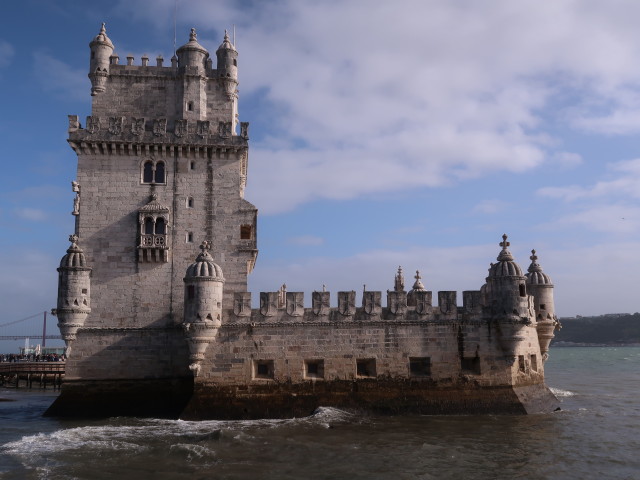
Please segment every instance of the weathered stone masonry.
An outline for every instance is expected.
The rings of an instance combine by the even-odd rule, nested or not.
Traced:
[[[54,415],[133,415],[193,418],[247,418],[307,415],[320,405],[384,412],[459,413],[518,413],[552,411],[558,403],[544,384],[544,362],[557,322],[553,305],[553,284],[532,255],[528,273],[524,275],[509,251],[506,236],[481,290],[464,292],[459,307],[456,292],[438,292],[436,305],[417,272],[412,290],[405,291],[403,270],[399,269],[383,306],[383,292],[363,291],[357,306],[355,291],[337,292],[337,307],[331,307],[330,292],[312,292],[311,307],[305,306],[303,292],[260,292],[260,308],[253,309],[246,281],[257,259],[257,209],[244,199],[248,157],[248,124],[237,120],[238,54],[227,35],[216,52],[216,66],[192,30],[188,43],[179,48],[167,67],[159,56],[153,66],[145,56],[138,66],[131,57],[121,65],[104,27],[89,45],[92,113],[83,126],[77,116],[69,116],[69,143],[78,156],[78,174],[73,186],[76,227],[69,250],[61,262],[57,314],[61,331],[70,352],[63,391],[48,413]]]

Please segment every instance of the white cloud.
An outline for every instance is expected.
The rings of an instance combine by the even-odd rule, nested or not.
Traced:
[[[552,222],[547,226],[559,229],[575,228],[576,225],[594,231],[612,234],[635,234],[640,233],[640,207],[622,204],[606,204],[589,207],[561,216]]]
[[[583,159],[581,155],[573,152],[556,152],[553,156],[554,165],[564,168],[570,168],[575,167],[583,163]]]
[[[86,69],[76,69],[61,61],[57,58],[42,52],[36,52],[33,54],[34,64],[34,74],[44,91],[52,92],[65,98],[69,99],[86,101],[87,96],[90,91],[90,86]]]
[[[47,219],[47,214],[43,210],[39,209],[26,207],[21,207],[23,208],[18,208],[14,210],[14,211],[17,216],[26,220],[37,222]]]
[[[623,105],[631,105],[630,111],[640,111],[640,95],[627,85],[640,82],[640,31],[630,19],[640,14],[640,3],[621,1],[616,9],[595,3],[522,1],[495,1],[488,5],[475,2],[431,2],[407,0],[392,4],[383,1],[253,2],[247,15],[247,5],[230,1],[210,2],[200,0],[178,10],[178,24],[195,27],[212,54],[221,38],[220,29],[238,24],[239,73],[241,85],[240,114],[245,96],[258,95],[269,107],[268,132],[252,142],[252,176],[268,180],[249,184],[248,196],[261,205],[262,213],[281,212],[316,198],[352,198],[374,192],[446,185],[503,171],[522,173],[548,162],[568,168],[583,161],[578,154],[562,151],[562,142],[549,128],[546,119],[567,121],[575,127],[606,131],[604,118],[615,114]],[[167,29],[173,14],[173,1],[152,2],[159,15],[146,16],[148,0],[134,5],[123,2],[121,7],[136,18],[154,23],[157,29]],[[640,120],[624,117],[611,131],[622,134],[636,129]]]
[[[15,50],[12,45],[5,41],[0,39],[0,68],[4,68],[11,64],[12,61],[15,54]]]
[[[602,180],[589,187],[574,185],[563,187],[545,187],[538,190],[537,193],[542,196],[562,199],[566,201],[573,201],[586,198],[621,197],[631,199],[640,198],[640,159],[629,160],[611,163],[608,168],[613,172],[621,174],[609,180]]]
[[[503,201],[495,199],[483,200],[472,208],[472,213],[493,214],[498,213],[502,211],[507,207],[507,203]]]

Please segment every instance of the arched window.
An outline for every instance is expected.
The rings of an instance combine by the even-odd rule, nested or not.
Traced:
[[[154,176],[153,171],[153,162],[149,161],[148,161],[144,163],[143,179],[143,183],[153,183]]]
[[[160,161],[156,163],[155,168],[155,183],[165,183],[165,168],[164,162]]]
[[[145,220],[144,227],[144,234],[148,235],[152,235],[154,232],[154,223],[152,218],[148,216]]]
[[[165,165],[164,161],[155,161],[152,159],[144,162],[142,169],[142,183],[149,184],[166,184],[166,176]]]
[[[158,235],[164,235],[166,232],[165,220],[161,217],[156,219],[155,228],[155,234]]]

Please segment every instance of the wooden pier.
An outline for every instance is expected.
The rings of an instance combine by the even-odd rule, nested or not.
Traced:
[[[48,385],[55,389],[59,389],[62,383],[65,371],[65,362],[4,362],[0,363],[0,386],[20,388],[22,382],[23,387],[33,388],[35,382],[37,388],[41,388],[46,389]]]

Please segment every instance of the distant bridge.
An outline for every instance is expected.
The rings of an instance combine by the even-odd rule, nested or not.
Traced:
[[[46,340],[58,340],[62,338],[60,334],[54,335],[47,335],[47,312],[39,312],[37,313],[20,319],[2,323],[0,325],[0,341],[10,341],[30,339],[36,340],[41,339],[41,345],[42,347],[46,346]],[[3,331],[2,327],[8,327],[22,323],[20,330],[23,330],[21,332],[10,334],[5,330]],[[36,331],[41,328],[43,333],[36,333],[28,335],[23,332]]]

